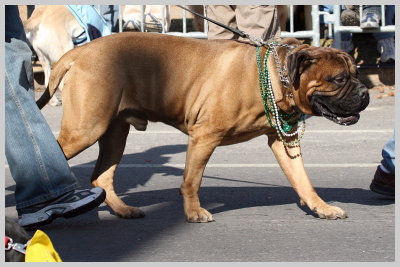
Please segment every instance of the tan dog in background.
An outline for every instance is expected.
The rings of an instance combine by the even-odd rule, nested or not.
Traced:
[[[87,45],[74,49],[63,56],[53,69],[48,89],[37,103],[41,109],[58,88],[63,88],[63,115],[61,129],[58,141],[68,160],[98,141],[99,145],[99,156],[91,178],[93,185],[104,188],[107,195],[105,202],[120,216],[126,218],[143,217],[144,213],[138,208],[126,205],[115,193],[113,185],[114,173],[123,154],[130,125],[141,131],[146,129],[148,121],[161,121],[178,129],[189,136],[183,182],[180,189],[183,198],[185,218],[190,222],[208,222],[214,220],[212,215],[200,205],[198,194],[204,169],[216,146],[240,143],[264,134],[268,135],[268,143],[283,171],[299,196],[302,204],[306,205],[321,218],[333,219],[346,217],[345,211],[340,208],[326,204],[316,193],[304,168],[300,146],[285,147],[279,139],[276,131],[269,124],[264,112],[264,107],[259,88],[259,75],[256,59],[256,46],[233,40],[197,40],[188,38],[146,33],[121,33],[95,40]],[[323,116],[337,123],[349,125],[358,122],[359,114],[370,103],[367,88],[356,78],[356,66],[348,54],[334,48],[319,48],[301,44],[295,39],[289,38],[282,42],[297,46],[287,57],[288,49],[277,47],[281,62],[287,66],[291,83],[290,94],[285,92],[277,74],[274,56],[268,58],[268,67],[276,100],[280,112],[291,113],[296,110],[307,114]]]
[[[24,23],[24,27],[27,38],[38,56],[43,68],[45,79],[45,85],[47,88],[52,67],[65,53],[74,48],[73,40],[83,32],[84,34],[84,29],[71,13],[66,6],[60,5],[47,5],[45,6],[36,6],[30,18]],[[62,104],[54,95],[48,104],[55,106]]]

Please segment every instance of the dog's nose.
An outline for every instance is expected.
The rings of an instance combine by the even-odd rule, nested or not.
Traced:
[[[361,106],[361,110],[364,110],[369,104],[370,98],[368,90],[365,86],[363,86],[359,88],[359,93]]]
[[[367,88],[364,86],[360,87],[359,88],[359,96],[362,98],[360,99],[365,99],[369,97],[369,93]]]

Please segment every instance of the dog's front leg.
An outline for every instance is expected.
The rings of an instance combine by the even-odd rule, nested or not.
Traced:
[[[189,135],[189,139],[186,158],[186,162],[182,186],[181,184],[180,192],[183,197],[185,217],[188,222],[209,222],[214,221],[212,214],[200,206],[198,194],[204,170],[207,163],[216,146],[218,145],[218,141],[208,135],[197,136]]]
[[[337,207],[327,205],[317,194],[311,183],[305,170],[301,154],[301,149],[299,145],[295,146],[285,147],[281,141],[277,140],[277,138],[270,137],[268,142],[280,166],[294,189],[300,197],[300,202],[303,206],[305,204],[321,218],[331,219],[346,218],[346,214],[345,211]]]

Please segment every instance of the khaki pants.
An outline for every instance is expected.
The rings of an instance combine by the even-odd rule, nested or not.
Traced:
[[[280,40],[280,28],[276,6],[266,5],[208,5],[206,11],[208,17],[231,27],[236,28],[250,35],[261,38],[264,40],[269,40],[271,39]],[[213,23],[209,22],[208,25],[208,39],[236,39],[243,40],[241,37]]]

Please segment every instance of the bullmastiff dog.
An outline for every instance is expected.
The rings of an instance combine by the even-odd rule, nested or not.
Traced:
[[[140,131],[144,131],[149,121],[166,123],[188,135],[186,162],[180,192],[183,197],[184,213],[188,222],[209,222],[214,220],[213,215],[201,206],[198,195],[204,169],[215,147],[243,142],[261,135],[268,135],[268,143],[287,178],[300,198],[300,203],[309,207],[318,217],[329,219],[346,218],[346,212],[340,208],[326,204],[315,191],[304,168],[300,146],[289,144],[297,135],[281,138],[266,116],[264,103],[260,93],[259,70],[256,58],[257,47],[249,43],[229,40],[201,40],[150,33],[122,33],[97,39],[86,45],[74,49],[65,54],[54,67],[47,90],[37,102],[41,109],[58,88],[62,87],[63,114],[58,142],[68,160],[98,141],[99,145],[99,155],[91,179],[93,185],[102,187],[106,192],[106,202],[118,216],[125,218],[143,217],[144,213],[139,208],[126,205],[117,195],[113,186],[114,173],[123,154],[130,125]],[[296,115],[291,119],[296,120],[301,113],[325,117],[337,123],[347,125],[356,123],[359,118],[359,112],[366,108],[369,102],[368,90],[357,78],[356,66],[349,55],[337,49],[312,47],[291,38],[281,42],[296,48],[276,47],[277,57],[270,55],[266,61],[278,113]],[[277,71],[278,62],[281,67],[286,66],[290,86],[284,88]],[[263,46],[261,50],[263,59],[268,46]],[[291,131],[296,131],[296,123]]]

